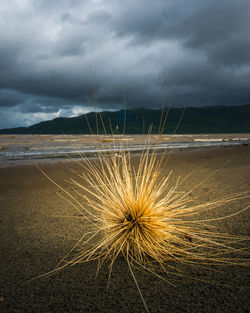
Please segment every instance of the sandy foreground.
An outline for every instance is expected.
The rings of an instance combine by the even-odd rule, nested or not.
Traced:
[[[107,292],[108,270],[105,264],[96,278],[97,262],[90,262],[69,267],[50,277],[26,283],[27,281],[53,269],[66,254],[85,230],[86,226],[78,218],[61,218],[57,215],[74,215],[76,211],[58,195],[59,188],[51,183],[34,165],[18,165],[0,169],[0,247],[1,251],[0,272],[0,312],[22,313],[93,312],[122,312],[133,313],[146,312],[125,261],[120,257],[114,266],[109,289]],[[227,265],[212,271],[185,266],[181,266],[183,276],[163,276],[176,284],[176,288],[146,272],[134,271],[150,312],[199,312],[224,313],[248,312],[250,305],[249,285],[250,279],[249,267],[231,266]],[[173,169],[172,182],[179,176],[183,178],[195,169],[202,166],[195,174],[187,178],[181,187],[181,191],[187,191],[202,181],[204,182],[189,197],[199,196],[200,203],[237,192],[250,191],[250,146],[236,147],[211,149],[176,153],[171,155],[162,174],[166,175]],[[72,176],[70,169],[79,170],[79,166],[73,162],[58,162],[53,164],[41,163],[40,167],[60,185],[70,192],[73,188],[64,180]],[[249,210],[218,224],[219,229],[234,235],[249,236]],[[220,216],[239,210],[249,205],[249,199],[242,199],[218,208],[216,214]],[[210,283],[204,283],[190,278],[203,279]],[[233,285],[228,288],[225,284]]]

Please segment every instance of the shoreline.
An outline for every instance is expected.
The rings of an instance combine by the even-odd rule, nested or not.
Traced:
[[[70,158],[79,158],[79,155],[84,155],[84,157],[93,158],[97,156],[98,152],[118,153],[122,150],[129,151],[133,154],[139,154],[149,145],[152,150],[156,148],[160,152],[167,150],[176,152],[181,151],[197,149],[202,149],[232,146],[246,145],[250,145],[250,134],[217,134],[169,135],[117,135],[113,136],[97,135],[6,135],[0,135],[0,166],[3,167],[7,164],[11,165],[12,163],[23,162],[24,164],[43,161],[55,161]]]
[[[98,159],[98,152],[90,152],[88,153],[84,153],[80,157],[81,153],[70,153],[67,155],[59,155],[57,154],[48,156],[44,155],[44,156],[40,155],[36,157],[24,158],[0,159],[0,169],[3,168],[15,166],[31,165],[38,164],[55,164],[59,162],[61,163],[65,162],[65,163],[81,161],[84,158],[91,159],[93,160]],[[206,146],[192,147],[170,148],[158,148],[156,154],[173,154],[195,152],[209,151],[214,151],[222,149],[238,149],[242,146],[249,146],[249,142],[245,143],[239,143],[224,145],[216,145]],[[133,156],[138,157],[145,148],[138,150],[127,150]],[[107,153],[114,153],[114,151],[108,150]],[[119,155],[120,148],[117,151],[117,155]],[[150,150],[154,151],[154,146]]]

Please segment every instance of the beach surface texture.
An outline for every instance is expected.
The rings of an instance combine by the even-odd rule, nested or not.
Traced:
[[[68,267],[52,276],[27,282],[32,279],[53,269],[84,233],[88,226],[77,217],[74,209],[60,197],[61,190],[47,179],[31,161],[31,164],[13,165],[0,168],[0,285],[0,312],[5,313],[40,313],[99,312],[106,313],[119,312],[145,312],[144,306],[126,263],[121,255],[114,264],[108,292],[107,290],[108,274],[108,265],[104,264],[96,277],[97,262],[88,262]],[[134,270],[139,285],[150,312],[207,313],[223,312],[228,313],[249,313],[250,302],[249,291],[250,274],[247,266],[230,265],[214,266],[209,269],[183,265],[179,276],[164,274],[164,278],[172,282],[176,287],[144,271]],[[178,177],[184,178],[195,169],[200,169],[184,181],[181,189],[186,192],[203,181],[190,197],[196,196],[203,202],[216,199],[222,196],[249,191],[250,183],[250,147],[241,145],[233,147],[221,147],[173,153],[170,158],[165,157],[167,163],[162,174],[166,176],[173,170],[170,180],[174,183]],[[79,167],[76,163],[62,160],[50,164],[41,160],[38,165],[56,182],[71,193],[73,187],[65,181],[72,176],[70,169],[78,171]],[[248,209],[240,214],[216,223],[219,230],[234,235],[248,237],[250,228]],[[249,198],[222,205],[215,211],[205,213],[207,217],[228,215],[249,206]],[[139,157],[134,155],[131,160],[136,163]],[[59,217],[72,215],[76,218]]]

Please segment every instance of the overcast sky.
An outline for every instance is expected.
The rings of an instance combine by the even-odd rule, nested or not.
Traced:
[[[157,108],[161,106],[164,91],[162,78],[166,77],[166,91],[167,99],[174,95],[174,105],[179,106],[198,106],[240,104],[250,103],[250,0],[236,0],[125,0],[1,0],[0,7],[0,128],[26,126],[44,120],[62,116],[73,116],[94,110],[98,106],[93,104],[92,80],[94,80],[99,104],[97,109],[123,109],[123,94],[125,94],[127,107],[140,107]]]

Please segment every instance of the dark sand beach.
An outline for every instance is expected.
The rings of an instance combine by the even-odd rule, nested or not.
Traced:
[[[50,277],[26,283],[27,281],[53,269],[72,247],[74,243],[72,238],[78,238],[84,233],[86,225],[82,224],[80,219],[72,218],[59,218],[58,215],[71,215],[75,213],[73,208],[58,195],[59,188],[51,183],[35,166],[36,165],[15,165],[0,169],[0,247],[1,251],[0,272],[0,313],[50,313],[87,312],[104,313],[121,312],[132,313],[146,312],[126,263],[122,257],[118,258],[113,268],[109,289],[107,292],[108,269],[105,263],[96,278],[97,262],[90,262],[69,267]],[[180,276],[164,277],[170,280],[174,278],[175,287],[145,272],[135,270],[135,274],[150,312],[209,313],[244,313],[249,312],[250,302],[249,284],[250,280],[249,267],[227,265],[215,268],[219,272],[184,266]],[[203,180],[208,178],[190,197],[199,195],[199,201],[207,201],[225,195],[249,191],[250,187],[250,146],[240,146],[173,153],[166,164],[163,175],[167,175],[173,169],[171,181],[175,181],[179,174],[183,178],[196,168],[203,166],[183,183],[181,190],[186,191]],[[80,170],[78,165],[73,162],[58,161],[56,164],[40,163],[40,167],[53,179],[68,191],[73,189],[65,180],[71,175],[70,169]],[[234,235],[249,236],[249,210],[217,224],[219,229]],[[218,216],[222,216],[249,206],[249,199],[242,199],[223,206],[217,209]],[[209,281],[203,284],[199,279]],[[136,155],[132,160],[136,162]],[[210,173],[215,173],[209,178]]]

